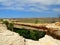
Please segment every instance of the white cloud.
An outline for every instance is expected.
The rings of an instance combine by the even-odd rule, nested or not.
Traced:
[[[56,0],[56,4],[60,4],[60,0]]]
[[[50,5],[55,3],[55,0],[32,0],[32,2],[38,2],[45,5]]]
[[[0,10],[5,9],[17,10],[24,11],[24,8],[20,7],[15,8],[17,7],[13,8],[15,7],[6,7],[4,8],[0,8]]]
[[[58,12],[60,13],[60,8],[54,8],[53,11]]]
[[[40,11],[44,10],[48,10],[50,9],[46,6],[52,5],[56,5],[56,4],[60,5],[60,0],[0,0],[0,1],[2,4],[2,5],[6,6],[4,9],[11,9],[15,10],[13,9],[18,10],[24,10],[35,11],[39,11],[42,10]],[[2,9],[4,8],[0,8],[1,9]],[[27,10],[27,8],[28,8],[28,9]]]
[[[60,4],[60,0],[0,0],[0,2],[2,2],[6,4],[7,5],[9,5],[13,3],[39,3],[47,5],[58,4]]]

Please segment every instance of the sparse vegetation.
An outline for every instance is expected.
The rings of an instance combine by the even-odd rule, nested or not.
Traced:
[[[13,31],[14,25],[13,23],[9,23],[8,28],[9,30]]]
[[[51,23],[55,23],[56,21],[54,17],[51,22]]]
[[[3,21],[3,23],[7,26],[7,30],[8,29],[12,31],[13,31],[14,25],[13,23],[9,23],[8,21]]]
[[[35,23],[36,25],[39,21],[37,18],[35,21]]]
[[[3,21],[3,22],[7,27],[8,29],[9,22],[7,21]]]
[[[58,19],[60,23],[60,15],[58,15]]]
[[[60,19],[58,21],[58,18],[22,18],[18,19],[12,19],[17,21],[15,22],[19,22],[28,23],[37,23],[35,24],[40,23],[52,23],[57,21],[57,23]],[[59,16],[58,15],[58,17],[59,17]]]

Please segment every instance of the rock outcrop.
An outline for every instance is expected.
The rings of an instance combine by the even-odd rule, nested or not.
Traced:
[[[4,24],[0,24],[0,45],[24,45],[24,39],[22,36],[18,36],[20,35],[14,32],[12,32],[8,30],[7,30],[6,26]]]
[[[49,29],[47,30],[48,32],[47,33],[53,37],[57,39],[60,39],[60,22],[58,22],[54,23],[45,25],[47,26],[45,27]]]
[[[0,24],[0,45],[60,45],[60,40],[54,39],[53,37],[46,35],[44,35],[46,36],[42,38],[37,41],[32,40],[30,39],[26,39],[21,36],[18,36],[20,35],[14,32],[10,32],[12,31],[7,30],[6,26],[4,24]]]
[[[38,40],[40,41],[35,41],[27,39],[26,40],[26,45],[60,45],[60,40],[53,39],[51,36],[45,35],[46,36],[40,39]]]

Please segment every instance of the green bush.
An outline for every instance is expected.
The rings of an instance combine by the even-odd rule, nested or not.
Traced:
[[[8,21],[3,21],[3,22],[8,28],[9,22]]]
[[[7,30],[8,29],[12,31],[13,31],[14,24],[12,23],[7,22],[9,21],[3,21],[3,23],[7,26]]]
[[[20,29],[14,28],[14,32],[16,32],[20,34],[22,36],[28,39],[37,40],[38,40],[43,37],[45,36],[46,32],[42,31],[30,30],[24,29]]]
[[[36,25],[39,21],[37,18],[35,21],[35,23]]]
[[[13,31],[14,25],[13,23],[9,23],[8,28],[9,30]]]

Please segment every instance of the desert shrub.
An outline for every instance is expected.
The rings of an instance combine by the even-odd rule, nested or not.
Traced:
[[[36,31],[32,30],[30,30],[30,39],[37,40],[40,38],[39,35],[40,34]]]
[[[30,30],[24,29],[20,29],[14,28],[14,32],[17,32],[18,33],[25,38],[34,40],[38,40],[43,37],[45,36],[46,32],[42,31]]]
[[[13,23],[9,23],[8,28],[9,30],[13,31],[14,25]]]
[[[0,19],[0,21],[3,21],[3,19]]]
[[[60,15],[58,15],[58,20],[60,23]]]
[[[3,23],[7,26],[7,30],[8,29],[12,31],[13,31],[14,24],[12,23],[7,22],[9,21],[3,21]]]
[[[9,22],[7,21],[3,21],[3,25],[4,23],[8,28]]]
[[[37,18],[35,21],[35,23],[36,25],[39,21]]]
[[[41,38],[45,36],[46,32],[44,31],[39,31],[39,37]]]
[[[14,28],[14,30],[13,31],[18,33],[22,36],[26,38],[29,38],[29,32],[30,34],[29,30],[24,29],[20,29]]]

